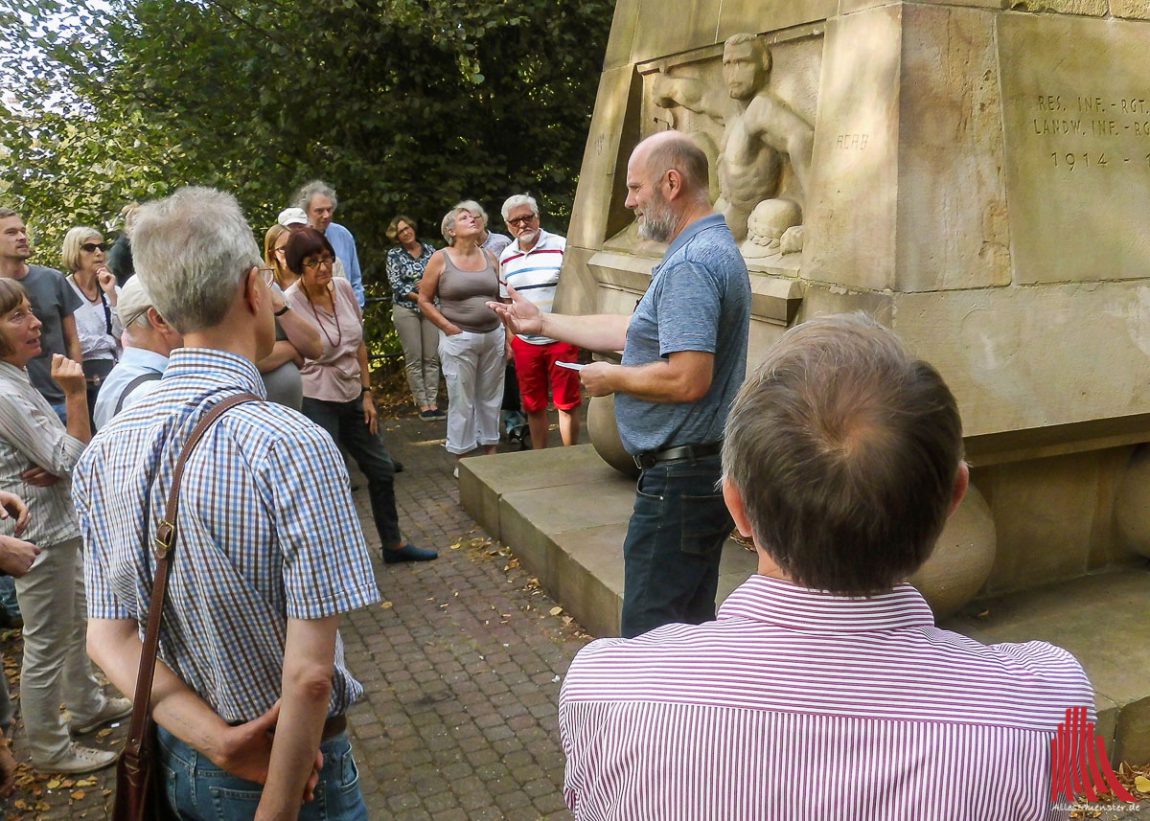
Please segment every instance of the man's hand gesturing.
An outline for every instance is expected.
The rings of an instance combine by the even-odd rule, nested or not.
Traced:
[[[505,303],[490,301],[485,304],[496,313],[513,333],[528,335],[542,335],[543,318],[544,314],[529,300],[518,293],[513,286],[506,285],[511,302]]]

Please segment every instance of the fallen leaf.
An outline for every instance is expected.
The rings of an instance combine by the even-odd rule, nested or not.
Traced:
[[[53,790],[58,789],[62,786],[60,780],[52,780],[46,785],[48,789]]]
[[[394,606],[393,602],[389,601],[385,601],[380,604],[381,609],[392,609]]]
[[[1142,793],[1146,793],[1150,794],[1150,778],[1140,775],[1134,778],[1134,783],[1135,789]]]
[[[561,606],[557,606],[550,609],[549,613],[553,616],[557,616],[563,613],[563,609]]]
[[[86,796],[86,792],[82,790],[74,790],[70,795],[72,799],[79,801],[83,800]]]

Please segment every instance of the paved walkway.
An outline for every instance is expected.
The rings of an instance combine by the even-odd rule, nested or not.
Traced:
[[[523,572],[507,551],[487,540],[459,505],[452,461],[442,447],[444,424],[407,418],[385,420],[385,440],[407,469],[396,480],[402,527],[416,544],[439,548],[441,559],[424,564],[383,566],[376,560],[377,579],[385,602],[347,617],[342,628],[349,667],[365,685],[367,697],[348,714],[362,785],[372,819],[569,819],[561,795],[564,760],[558,739],[556,710],[560,681],[574,655],[589,640]],[[112,782],[110,771],[88,779],[46,778],[24,770],[18,791],[6,808],[8,818],[105,818]],[[365,487],[354,494],[374,557],[380,545],[370,518]],[[102,737],[88,736],[84,743],[110,748],[122,746],[123,725]],[[11,677],[19,650],[17,634],[10,633],[2,643]],[[24,758],[22,732],[16,731],[16,758]]]

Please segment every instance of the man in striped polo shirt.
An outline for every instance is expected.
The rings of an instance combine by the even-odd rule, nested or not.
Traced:
[[[1051,800],[1051,740],[1070,707],[1094,713],[1092,688],[1078,662],[1065,651],[1041,642],[987,646],[935,626],[928,603],[905,581],[926,559],[969,483],[956,400],[933,367],[908,355],[893,333],[860,315],[812,319],[785,334],[742,388],[728,418],[722,456],[724,496],[739,531],[753,539],[759,558],[757,573],[730,595],[711,624],[669,624],[637,638],[596,640],[576,656],[562,688],[559,719],[567,761],[565,797],[576,818],[721,819],[1044,819],[1056,816]]]
[[[561,366],[559,362],[576,363],[580,349],[572,344],[537,334],[515,334],[512,339],[515,368],[524,409],[527,414],[533,450],[547,447],[548,433],[547,411],[549,386],[558,413],[560,433],[564,447],[577,444],[579,432],[578,406],[582,403],[578,371]],[[529,195],[518,194],[507,198],[501,209],[502,217],[515,239],[501,253],[501,297],[508,298],[508,283],[544,313],[551,313],[565,253],[565,238],[541,229],[537,201]]]

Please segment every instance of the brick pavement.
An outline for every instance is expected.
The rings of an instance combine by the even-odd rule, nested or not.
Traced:
[[[384,604],[353,613],[342,628],[349,666],[366,686],[366,698],[348,715],[363,787],[371,819],[566,819],[561,792],[564,761],[555,724],[560,677],[588,638],[536,587],[504,549],[486,539],[459,505],[451,458],[442,449],[443,425],[406,417],[384,421],[387,443],[408,468],[396,481],[402,526],[415,543],[440,549],[441,559],[421,565],[375,566]],[[111,771],[84,778],[39,777],[22,767],[18,791],[4,808],[7,819],[105,819],[111,796]],[[18,631],[0,633],[7,675],[14,680],[21,650]],[[379,546],[370,518],[365,488],[354,495],[374,557]],[[122,746],[124,727],[84,737],[85,743],[114,750]],[[1080,816],[1117,821],[1144,817],[1147,802],[1127,810]],[[22,733],[18,729],[13,743],[18,760],[25,756]]]
[[[459,505],[452,460],[442,447],[445,423],[406,418],[384,420],[385,440],[407,469],[397,477],[397,497],[402,525],[412,542],[440,549],[440,560],[423,564],[383,566],[378,560],[379,540],[372,525],[365,487],[354,494],[375,564],[384,604],[359,611],[344,619],[342,630],[349,666],[366,687],[366,698],[349,713],[350,730],[371,819],[569,819],[561,794],[564,760],[558,739],[556,709],[560,680],[574,655],[589,640],[567,616],[550,614],[557,605],[533,584],[505,549],[489,541]],[[110,770],[88,780],[38,777],[24,770],[18,791],[6,808],[7,818],[104,818],[112,782]],[[88,736],[84,743],[110,748],[122,746],[124,726],[102,736]],[[18,634],[10,631],[1,642],[12,674],[19,652]],[[18,760],[25,756],[22,732],[18,729],[13,742]],[[353,482],[365,483],[354,471]]]

